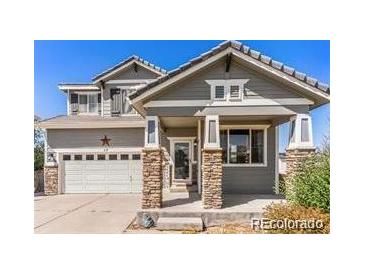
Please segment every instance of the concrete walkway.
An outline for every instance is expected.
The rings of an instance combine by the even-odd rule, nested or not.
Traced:
[[[69,195],[46,196],[40,196],[34,197],[34,233],[70,233],[74,234],[79,233],[122,233],[136,215],[136,211],[140,204],[140,194],[67,194]]]

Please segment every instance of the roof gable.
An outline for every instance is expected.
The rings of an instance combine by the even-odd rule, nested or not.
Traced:
[[[130,57],[111,68],[99,74],[92,79],[93,83],[96,83],[108,78],[114,77],[119,75],[123,72],[130,69],[134,70],[137,66],[141,67],[145,70],[149,71],[152,75],[156,75],[155,76],[154,78],[165,75],[166,74],[166,70],[162,69],[159,67],[135,55],[134,55]]]
[[[187,76],[219,59],[232,54],[242,60],[245,64],[258,71],[290,85],[293,89],[302,91],[306,95],[314,97],[318,99],[317,105],[323,104],[329,102],[329,94],[330,90],[328,85],[319,82],[317,79],[310,77],[303,73],[297,71],[293,68],[287,66],[280,62],[271,59],[270,57],[263,55],[259,52],[252,50],[248,47],[236,41],[226,41],[207,52],[202,54],[198,57],[191,60],[165,75],[158,78],[147,85],[139,89],[133,94],[130,96],[133,104],[145,99],[156,94],[162,89]]]

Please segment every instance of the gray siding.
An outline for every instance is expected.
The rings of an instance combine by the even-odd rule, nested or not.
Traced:
[[[47,140],[48,144],[52,149],[65,148],[90,148],[101,147],[101,140],[105,135],[112,140],[110,142],[110,147],[144,147],[144,128],[126,128],[124,129],[51,129],[47,130]]]
[[[223,190],[225,193],[260,194],[274,194],[275,178],[275,127],[270,127],[267,131],[267,167],[223,167]]]
[[[255,98],[267,98],[271,99],[280,98],[300,98],[300,96],[295,93],[283,84],[274,81],[267,77],[260,75],[254,71],[242,66],[236,62],[232,61],[229,74],[225,72],[225,65],[224,61],[220,61],[204,70],[174,86],[168,88],[160,94],[154,97],[152,100],[210,100],[210,87],[204,80],[223,79],[250,79],[246,86],[248,93],[246,99]]]

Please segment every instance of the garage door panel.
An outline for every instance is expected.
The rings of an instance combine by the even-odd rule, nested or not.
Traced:
[[[85,160],[81,161],[76,161],[71,160],[67,161],[64,161],[64,168],[65,174],[64,178],[65,182],[65,193],[139,193],[142,189],[142,164],[140,160],[99,160],[89,161]],[[87,159],[84,155],[82,159]]]

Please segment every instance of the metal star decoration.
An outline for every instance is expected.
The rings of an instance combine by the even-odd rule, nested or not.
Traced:
[[[112,140],[106,137],[108,136],[104,135],[104,138],[99,140],[102,142],[102,146],[107,146],[105,145],[110,146],[110,143],[108,143]]]

